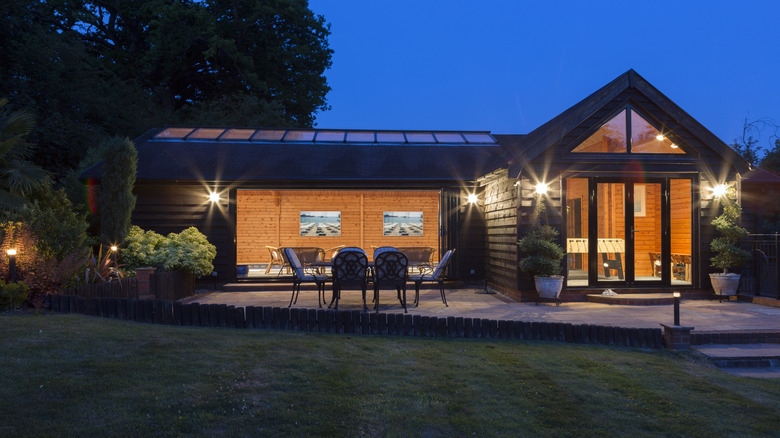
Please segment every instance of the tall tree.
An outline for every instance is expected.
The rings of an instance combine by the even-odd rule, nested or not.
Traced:
[[[58,174],[76,166],[88,148],[114,136],[136,136],[151,128],[169,124],[190,124],[274,126],[311,126],[316,111],[328,109],[325,98],[329,90],[324,73],[331,64],[332,50],[328,47],[329,25],[309,9],[306,0],[131,0],[112,1],[54,0],[3,0],[0,5],[0,96],[9,96],[15,104],[33,109],[40,123],[30,138],[38,144],[35,162]]]
[[[136,178],[137,152],[132,142],[128,139],[114,138],[107,145],[102,178],[98,197],[101,223],[101,238],[104,244],[113,245],[121,243],[128,234],[131,224],[131,215],[136,203],[136,197],[132,193]]]

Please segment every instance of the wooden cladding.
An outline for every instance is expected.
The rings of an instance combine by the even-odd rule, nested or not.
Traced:
[[[237,190],[236,242],[237,264],[266,263],[271,260],[266,246],[319,247],[326,249],[342,245],[362,247],[371,257],[371,246],[426,246],[435,248],[434,259],[439,260],[439,203],[440,193],[436,191],[341,191],[309,190]],[[341,236],[300,236],[300,211],[341,211]],[[423,236],[383,236],[383,213],[389,211],[423,211]]]

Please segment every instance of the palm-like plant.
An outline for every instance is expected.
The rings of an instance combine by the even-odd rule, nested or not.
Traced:
[[[0,209],[11,210],[19,209],[27,203],[27,196],[33,191],[49,183],[50,179],[47,172],[27,160],[31,154],[33,145],[25,140],[25,136],[31,132],[35,122],[34,115],[30,112],[25,110],[10,112],[4,108],[8,101],[3,97],[0,101]]]

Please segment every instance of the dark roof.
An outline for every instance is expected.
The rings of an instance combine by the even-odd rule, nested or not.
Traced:
[[[150,131],[134,141],[138,152],[137,180],[246,181],[281,182],[308,181],[394,181],[446,182],[470,181],[493,170],[492,165],[501,147],[487,132],[438,132],[440,138],[448,138],[457,142],[413,143],[422,131],[407,132],[409,140],[403,143],[394,142],[298,141],[256,141],[215,138],[213,130],[208,140],[157,135],[171,131],[172,127]],[[86,178],[99,178],[102,170],[100,164],[81,174]],[[482,139],[482,143],[468,143],[469,139]],[[463,141],[458,140],[455,134],[461,135]]]
[[[540,155],[593,114],[626,90],[634,89],[665,111],[706,145],[742,172],[749,170],[749,164],[732,149],[633,70],[629,70],[598,90],[525,136],[521,142],[517,142],[513,145],[507,145],[508,162],[510,163],[510,175],[516,175],[527,163]],[[495,135],[503,145],[502,135]]]
[[[780,176],[770,171],[764,169],[758,168],[753,168],[743,176],[743,183],[768,184],[780,184]]]

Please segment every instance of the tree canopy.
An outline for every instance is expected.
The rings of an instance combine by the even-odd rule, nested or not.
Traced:
[[[253,125],[311,127],[316,112],[328,109],[325,98],[329,89],[324,73],[331,64],[332,50],[328,47],[329,25],[309,9],[307,0],[150,0],[140,1],[6,0],[0,7],[0,96],[7,95],[15,106],[32,108],[41,123],[31,139],[39,145],[35,161],[51,171],[75,167],[86,149],[111,136],[135,137],[151,127],[169,124]]]

